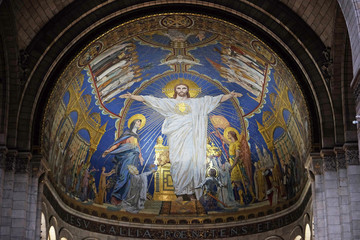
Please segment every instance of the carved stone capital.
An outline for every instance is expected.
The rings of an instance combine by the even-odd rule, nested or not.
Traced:
[[[345,144],[343,148],[345,152],[345,157],[347,166],[348,165],[358,165],[360,164],[359,160],[359,156],[358,145],[356,144]]]
[[[338,148],[334,148],[334,151],[336,155],[336,164],[337,170],[342,169],[346,169],[346,165],[345,150],[343,148],[337,147]]]
[[[6,156],[8,151],[7,147],[3,146],[0,146],[0,169],[5,169],[6,165]]]
[[[323,168],[324,172],[337,171],[336,156],[333,150],[329,150],[325,149],[327,150],[321,150],[321,156],[323,160]]]
[[[311,153],[309,158],[307,162],[307,167],[308,171],[312,172],[315,175],[322,175],[323,171],[323,160],[319,153]]]
[[[15,168],[15,172],[18,173],[28,173],[30,168],[30,159],[32,158],[32,154],[29,152],[19,152],[16,158]]]
[[[14,171],[15,168],[16,158],[18,154],[18,151],[16,150],[8,150],[7,155],[6,153],[5,166],[5,171]]]

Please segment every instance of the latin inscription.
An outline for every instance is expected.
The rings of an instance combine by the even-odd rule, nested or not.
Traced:
[[[311,196],[311,191],[309,190],[304,200],[300,206],[289,214],[266,221],[252,224],[245,224],[232,227],[216,228],[196,230],[182,229],[173,230],[167,229],[152,229],[146,228],[146,223],[143,228],[127,227],[98,222],[76,216],[64,210],[58,203],[53,196],[50,190],[45,185],[44,190],[44,194],[62,220],[75,227],[89,231],[109,235],[133,238],[158,239],[210,239],[234,237],[265,232],[268,231],[283,227],[299,219],[303,214],[305,207]]]

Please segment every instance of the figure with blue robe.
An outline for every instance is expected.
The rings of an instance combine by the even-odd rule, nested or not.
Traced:
[[[102,156],[104,157],[109,154],[114,156],[113,160],[116,176],[116,182],[113,189],[111,196],[111,204],[116,205],[121,204],[122,200],[125,200],[130,188],[130,181],[131,175],[127,167],[130,165],[138,166],[139,162],[142,166],[144,161],[141,153],[141,149],[139,144],[140,140],[139,137],[138,132],[145,124],[146,120],[144,116],[140,114],[136,114],[129,119],[128,124],[128,129],[104,152]]]

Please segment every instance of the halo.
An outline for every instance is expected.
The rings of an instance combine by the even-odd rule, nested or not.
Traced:
[[[240,140],[240,135],[239,133],[235,128],[231,127],[226,127],[228,128],[225,128],[223,135],[228,141],[232,141],[228,138],[228,133],[231,131],[235,132],[239,142]]]
[[[189,93],[191,98],[193,98],[197,96],[201,91],[201,88],[194,82],[190,80],[182,78],[178,78],[178,79],[168,82],[162,90],[163,94],[164,92],[166,96],[170,98],[173,98],[174,94],[174,87],[178,84],[184,83],[185,84],[189,87]]]
[[[208,167],[206,171],[206,175],[207,177],[211,175],[209,174],[210,170],[214,169],[216,173],[215,177],[218,177],[218,169],[214,167]]]
[[[139,119],[141,120],[141,124],[139,128],[139,130],[144,127],[145,123],[146,123],[146,119],[144,115],[140,114],[136,114],[132,116],[128,121],[128,127],[129,129],[131,124],[134,120]]]

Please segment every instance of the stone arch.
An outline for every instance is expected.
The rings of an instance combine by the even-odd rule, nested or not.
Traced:
[[[350,40],[352,52],[353,60],[352,58],[353,67],[354,65],[353,72],[354,76],[358,79],[360,74],[359,70],[360,66],[360,50],[358,47],[360,44],[360,31],[359,27],[360,21],[360,10],[358,6],[358,2],[354,1],[338,0],[338,2],[341,8],[346,21],[347,29],[351,29]]]
[[[244,23],[247,28],[263,40],[269,42],[273,48],[289,65],[304,90],[304,94],[307,96],[312,122],[313,142],[324,147],[332,146],[334,142],[333,132],[321,130],[332,128],[334,123],[332,118],[323,118],[325,111],[333,115],[332,105],[327,89],[317,65],[321,60],[321,53],[319,49],[325,48],[322,42],[304,22],[293,24],[291,16],[291,10],[282,5],[285,10],[287,19],[282,25],[275,22],[277,9],[273,6],[277,4],[269,4],[262,10],[258,7],[249,5],[243,2],[237,4],[217,2],[209,6],[205,3],[184,1],[180,3],[188,5],[189,11],[197,9],[206,11],[211,15],[220,16],[225,12],[229,16],[228,20],[240,24]],[[63,10],[72,12],[66,22],[55,31],[50,31],[51,35],[46,39],[42,39],[42,31],[46,32],[53,27],[49,21],[29,45],[28,49],[36,49],[44,53],[32,62],[33,70],[30,74],[22,98],[21,108],[18,115],[19,123],[25,119],[32,119],[32,126],[18,125],[18,145],[22,148],[30,148],[29,138],[32,138],[33,145],[40,145],[40,135],[39,131],[42,118],[41,109],[44,109],[44,104],[53,85],[52,84],[60,74],[68,61],[70,56],[74,56],[76,52],[90,40],[84,35],[91,36],[99,34],[98,29],[108,29],[115,24],[137,16],[129,17],[127,5],[118,1],[108,3],[96,8],[91,4],[85,3],[81,11],[76,8],[71,8],[71,4]],[[159,12],[165,9],[171,10],[177,7],[177,0],[168,4],[158,1],[152,1],[152,12]],[[310,30],[298,36],[300,40],[304,40],[303,44],[305,48],[296,40],[296,31],[292,31],[294,26],[300,26]],[[149,5],[135,1],[131,9],[139,9],[138,13],[144,13]],[[96,14],[101,25],[88,25],[94,24],[94,20],[84,21],[90,18],[90,12]],[[56,49],[52,44],[52,39],[58,38]],[[61,19],[61,12],[52,20]],[[69,23],[78,22],[76,28]],[[36,93],[31,89],[39,89],[41,93]],[[308,65],[301,65],[301,62],[308,62]],[[291,26],[290,28],[285,28],[283,24]],[[116,14],[110,14],[106,11],[114,12]],[[258,14],[264,11],[268,14]],[[282,36],[281,40],[276,36]],[[262,26],[259,22],[266,24]],[[108,16],[113,16],[112,20]]]
[[[58,232],[59,234],[58,228],[59,230],[58,221],[56,217],[52,215],[51,217],[50,215],[48,227],[47,230],[48,233],[50,228],[52,225],[55,229],[56,234],[56,238],[58,238]]]
[[[289,238],[290,239],[294,239],[298,236],[304,237],[303,236],[303,229],[302,227],[298,225],[299,226],[295,226],[291,232]]]
[[[72,234],[69,230],[65,228],[61,228],[59,231],[59,239],[61,240],[62,237],[66,238],[68,240],[74,240],[74,238]]]
[[[45,213],[41,212],[40,227],[40,237],[46,239],[47,239],[47,237],[48,231],[47,233],[48,225],[46,219]]]
[[[284,240],[282,237],[278,236],[271,236],[264,239],[265,240]]]
[[[58,239],[58,235],[54,226],[52,225],[51,225],[48,232],[48,239],[51,240],[56,240]]]
[[[334,108],[338,109],[335,115],[335,132],[336,130],[335,143],[342,144],[346,142],[352,142],[357,141],[356,129],[352,122],[355,118],[355,100],[350,86],[353,75],[352,72],[351,51],[348,32],[347,33],[346,23],[343,15],[341,9],[337,9],[334,21],[335,26],[334,31],[333,44],[330,55],[330,66],[329,64],[330,77],[329,82],[332,93],[333,99],[337,99],[334,102]],[[343,114],[347,112],[348,114]]]
[[[303,224],[302,226],[304,227],[303,232],[303,236],[305,240],[307,240],[309,236],[310,233],[310,239],[313,231],[312,227],[313,225],[312,221],[311,216],[309,213],[305,213],[307,214],[304,214],[303,219]],[[309,231],[311,232],[308,232]]]
[[[26,144],[31,145],[32,140],[39,138],[39,133],[37,129],[41,129],[39,128],[34,128],[34,130],[31,129],[31,127],[29,128],[26,126],[21,126],[21,130],[25,130],[20,133],[19,131],[19,136],[25,136],[24,141],[22,138],[18,138],[17,134],[16,133],[16,125],[12,124],[12,126],[10,123],[17,123],[19,119],[19,125],[21,125],[20,119],[21,120],[32,120],[34,125],[38,124],[36,120],[41,120],[41,111],[39,115],[37,115],[35,109],[33,112],[29,111],[29,105],[24,104],[21,108],[22,108],[17,116],[18,117],[10,117],[9,119],[9,132],[12,131],[11,135],[6,133],[5,131],[5,135],[9,135],[8,136],[8,139],[12,139],[10,140],[15,142],[14,143],[19,139],[19,143],[17,146],[21,149],[29,149]],[[326,123],[323,123],[329,128],[325,128],[328,130],[333,128],[328,127],[331,126],[331,121],[333,121],[333,124],[336,125],[335,130],[336,128],[335,133],[331,133],[331,131],[325,134],[329,134],[330,137],[327,143],[320,146],[322,147],[324,146],[327,147],[331,147],[331,145],[332,141],[336,143],[337,144],[342,142],[340,141],[347,141],[346,136],[348,135],[345,135],[345,139],[341,139],[342,135],[344,135],[344,131],[342,128],[342,124],[346,124],[345,122],[343,123],[342,122],[339,115],[333,114],[333,116],[330,112],[330,114],[325,116],[321,115],[322,112],[316,107],[313,108],[317,110],[313,112],[320,114],[319,115],[314,114],[315,117],[322,116],[324,119]],[[42,97],[43,93],[41,93],[37,96],[34,96],[37,94],[35,93],[31,93],[31,90],[25,90],[23,96],[27,95],[26,94],[25,91],[29,91],[32,95],[33,94],[35,95],[28,98],[33,100],[34,101],[30,102],[31,107],[38,109],[40,109],[40,107],[38,107],[38,103],[42,101],[44,98],[46,101],[46,97]],[[354,2],[346,3],[343,1],[339,0],[339,2],[342,2],[344,6],[344,12],[346,12],[345,8],[349,5],[352,6],[349,11],[352,13],[357,11],[354,6],[355,4]],[[43,78],[38,78],[41,79],[45,79],[46,83],[43,83],[39,82],[39,86],[44,86],[43,88],[43,92],[52,88],[48,87],[46,87],[43,85],[47,85],[47,84],[51,79],[51,77],[45,77]],[[50,70],[50,72],[45,72],[44,74],[38,74],[38,76],[45,76],[49,73],[49,75],[50,75],[56,76],[57,75],[51,71],[57,68],[55,67]],[[331,108],[337,109],[338,105],[334,104],[334,106],[320,106],[326,109],[333,109]],[[28,88],[35,87],[37,83],[31,83]],[[8,122],[2,122],[0,125],[2,124],[6,125],[4,129],[8,129],[7,126]],[[319,100],[323,103],[329,103],[326,99],[324,100]],[[224,3],[224,8],[225,8],[229,7],[228,3]],[[33,49],[35,52],[35,56],[39,48],[34,48]],[[63,63],[67,62],[66,61],[66,57],[65,56],[62,62]],[[344,42],[347,44],[349,43],[351,39],[349,41],[349,39]],[[10,82],[8,80],[5,85],[8,86]],[[356,65],[357,67],[353,69],[355,70],[353,71],[358,70],[358,65]],[[208,7],[210,8],[214,7],[214,9],[217,8],[212,5]],[[360,18],[356,16],[354,17],[358,20],[355,22],[359,22],[358,18]],[[276,31],[272,29],[271,31],[269,29],[271,28],[267,28],[270,32]],[[69,44],[68,46],[76,46],[75,42],[74,45]],[[9,89],[8,91],[9,88],[5,91],[8,95]],[[236,8],[235,8],[234,12],[238,11],[240,13],[240,10],[236,10]],[[56,59],[55,57],[53,58],[49,57],[48,59]],[[35,79],[36,77],[29,79],[29,81],[33,81],[30,79]],[[7,103],[8,102],[12,100],[6,99]],[[272,10],[268,9],[266,11],[270,12]],[[349,29],[354,29],[354,28],[349,26]],[[317,85],[317,86],[321,86],[321,82]],[[342,83],[346,86],[347,84],[346,82]],[[332,140],[331,138],[332,134],[334,135]],[[37,140],[33,141],[36,146],[36,141]],[[6,115],[10,115],[7,113],[9,112],[3,111],[6,112]],[[31,47],[30,49],[29,47],[30,52],[32,51]],[[6,108],[7,107],[1,106],[2,108]],[[47,45],[45,46],[50,46],[50,43]],[[34,66],[37,64],[33,62]],[[254,3],[255,6],[258,3]],[[31,45],[33,46],[37,45],[35,44]],[[359,44],[358,44],[354,46],[359,46]],[[13,55],[18,55],[18,53],[17,53]],[[360,54],[356,54],[357,57]],[[40,56],[38,60],[42,58]],[[23,102],[27,102],[24,99]],[[326,120],[325,117],[329,117]],[[15,146],[17,144],[13,144],[14,147]],[[61,61],[62,60],[59,61],[59,65]],[[34,69],[38,70],[36,67]],[[23,112],[25,114],[22,116]],[[86,17],[86,14],[83,15]],[[238,15],[236,14],[234,13],[234,15]],[[270,33],[267,35],[271,35]],[[356,35],[354,36],[358,36],[358,34]],[[345,50],[346,54],[347,50]],[[36,56],[34,61],[36,60]],[[315,122],[317,121],[315,118]],[[186,4],[186,1],[182,1],[185,2]],[[101,8],[102,6],[98,7]],[[127,13],[129,12],[124,11]],[[153,2],[150,3],[153,4]],[[66,30],[63,31],[66,32]],[[90,31],[89,34],[91,34]],[[305,69],[304,72],[306,72]],[[25,98],[27,98],[26,97],[22,97]],[[351,116],[351,114],[348,115]],[[271,6],[271,1],[270,4]],[[243,4],[245,3],[240,3]],[[228,10],[223,10],[226,11]],[[348,14],[351,15],[353,14]],[[352,43],[354,42],[353,40]],[[40,48],[41,50],[41,45]],[[38,64],[41,65],[43,64]],[[312,130],[315,131],[317,130]],[[11,145],[10,143],[9,146]]]
[[[57,228],[58,222],[57,217],[53,216],[55,215],[51,215],[47,217],[49,218],[47,219],[49,224],[55,225]]]
[[[49,218],[48,210],[47,206],[45,202],[42,202],[41,205],[41,209],[45,216],[46,222],[48,224],[49,224],[50,216]]]
[[[41,214],[44,214],[45,220],[45,229],[42,228],[41,223],[42,225],[41,219],[41,215],[40,217],[40,221],[41,231],[45,230],[44,234],[46,238],[45,238],[46,240],[48,236],[48,232],[50,227],[50,223],[51,217],[50,218],[49,213],[47,205],[45,202],[41,202]],[[41,236],[43,236],[43,233],[41,233]]]
[[[303,226],[307,225],[305,224],[310,224],[311,226],[311,220],[310,215],[311,214],[307,213],[305,215],[304,213],[303,220]]]

